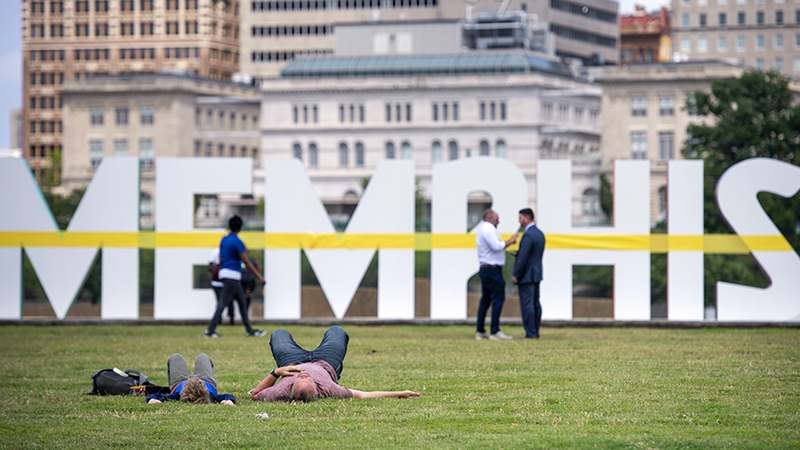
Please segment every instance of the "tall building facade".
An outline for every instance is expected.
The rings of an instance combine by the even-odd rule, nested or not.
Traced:
[[[158,72],[165,69],[175,69],[215,80],[230,80],[239,67],[239,22],[240,8],[238,0],[22,0],[23,97],[22,146],[24,156],[38,179],[51,152],[62,149],[65,129],[61,91],[65,82],[83,80],[95,74],[113,74],[137,72]]]
[[[670,14],[666,7],[662,7],[657,13],[648,13],[642,5],[636,5],[636,10],[634,14],[620,16],[620,64],[663,62],[671,61],[672,55],[672,50],[670,28]]]
[[[502,3],[494,0],[478,0],[470,3],[459,0],[255,0],[242,3],[242,72],[259,79],[278,77],[282,68],[295,57],[333,54],[335,44],[336,25],[372,22],[379,23],[467,20],[471,21],[482,14],[501,15],[509,11],[525,13],[534,26],[547,31],[554,36],[556,56],[576,58],[587,64],[616,64],[619,59],[618,3],[611,0],[588,0],[580,2],[569,0],[552,0],[541,2],[514,0]],[[407,52],[399,39],[395,47],[399,53]]]
[[[800,77],[800,2],[793,0],[672,0],[672,23],[674,50],[679,58],[693,60],[728,59],[750,67],[762,70],[775,69],[789,76]]]
[[[666,179],[667,161],[674,159],[682,159],[681,151],[687,138],[687,126],[693,123],[700,123],[704,118],[696,115],[696,111],[686,106],[697,90],[709,91],[712,80],[741,76],[743,68],[737,65],[718,61],[691,61],[680,63],[663,63],[637,64],[624,67],[606,69],[598,81],[602,87],[603,132],[602,137],[603,159],[602,170],[606,173],[612,173],[614,160],[633,159],[649,160],[651,167],[651,223],[664,220],[666,212]]]
[[[122,75],[95,76],[80,82],[67,82],[62,90],[64,123],[61,188],[66,192],[89,184],[103,158],[117,156],[139,157],[140,163],[141,197],[140,224],[143,229],[153,228],[155,215],[155,181],[156,157],[200,157],[204,158],[241,157],[254,158],[254,177],[261,186],[260,192],[263,196],[263,171],[261,167],[259,122],[260,92],[252,86],[211,80],[185,75],[161,74]],[[219,226],[227,214],[227,208],[234,203],[253,209],[256,201],[252,198],[221,199],[216,196],[207,196],[201,199],[195,224]],[[264,219],[247,217],[248,222]]]

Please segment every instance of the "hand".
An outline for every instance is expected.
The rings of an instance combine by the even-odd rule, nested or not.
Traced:
[[[420,392],[418,391],[404,390],[406,391],[401,391],[399,396],[397,397],[400,398],[416,398],[420,397]]]
[[[148,402],[148,404],[158,404],[163,403],[159,400],[154,398],[155,399],[150,399]]]
[[[281,377],[289,376],[293,374],[291,373],[298,372],[303,372],[304,370],[302,367],[298,366],[286,366],[281,368],[275,369],[275,373]]]
[[[263,285],[266,284],[265,279],[259,274],[257,274],[257,279],[259,283]]]
[[[224,400],[220,402],[220,405],[224,405],[235,406],[235,402],[234,404],[233,401],[229,400]]]
[[[518,232],[517,232],[512,235],[510,243],[512,243],[510,244],[516,243],[518,237],[520,233]]]
[[[511,277],[511,282],[516,285],[518,284],[518,281],[516,277],[514,276]]]

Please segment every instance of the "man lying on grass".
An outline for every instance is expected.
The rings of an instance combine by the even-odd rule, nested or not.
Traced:
[[[366,392],[345,388],[338,385],[349,340],[347,333],[340,326],[332,326],[326,331],[322,341],[316,349],[309,352],[298,345],[286,329],[278,329],[271,335],[270,346],[278,368],[272,370],[268,376],[257,385],[250,393],[253,400],[270,401],[287,401],[298,400],[306,402],[328,397],[339,398],[379,398],[390,397],[399,398],[420,397],[419,391],[378,391]]]
[[[146,397],[146,401],[151,404],[156,404],[171,400],[179,400],[185,402],[202,404],[217,403],[224,405],[235,405],[235,396],[228,394],[218,394],[216,387],[216,381],[213,369],[213,361],[205,354],[200,354],[195,361],[195,375],[191,377],[184,356],[175,353],[168,360],[168,375],[170,394],[151,394]]]

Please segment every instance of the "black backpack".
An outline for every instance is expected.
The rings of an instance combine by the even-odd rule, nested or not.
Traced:
[[[147,380],[146,376],[135,370],[128,370],[124,372],[118,369],[104,369],[92,375],[93,383],[93,390],[85,395],[124,395],[133,393],[131,388],[135,386],[143,386],[147,394],[163,392],[165,388],[168,392],[168,388],[155,385]]]

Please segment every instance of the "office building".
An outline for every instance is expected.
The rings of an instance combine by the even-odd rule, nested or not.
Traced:
[[[51,152],[62,149],[65,129],[61,91],[65,82],[86,80],[95,74],[154,73],[167,68],[180,69],[196,75],[216,80],[230,80],[239,67],[239,23],[240,5],[238,0],[23,0],[22,5],[23,97],[22,144],[23,152],[37,179]]]

